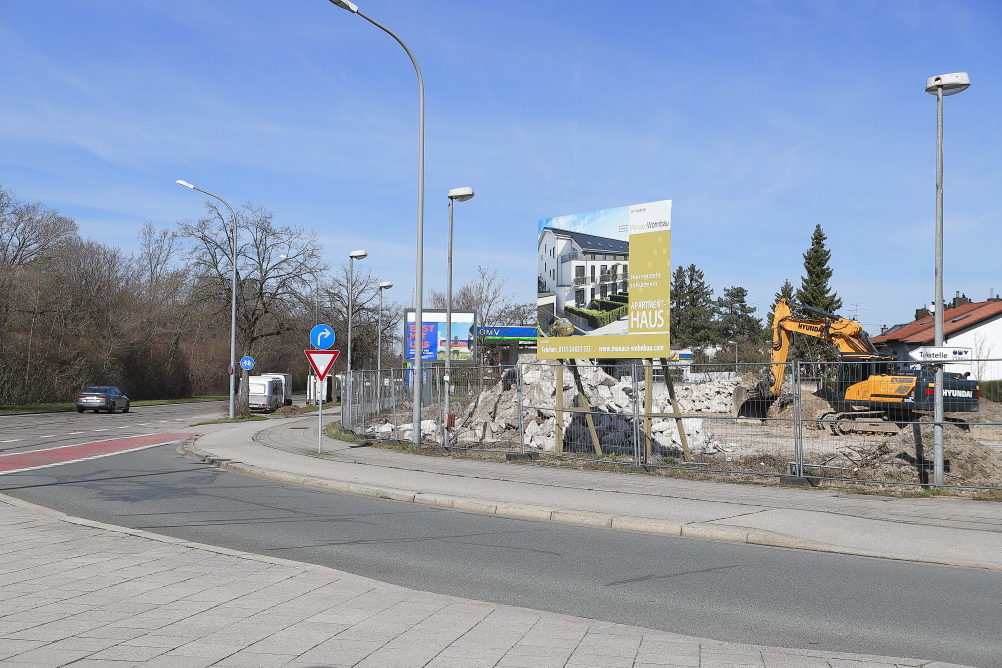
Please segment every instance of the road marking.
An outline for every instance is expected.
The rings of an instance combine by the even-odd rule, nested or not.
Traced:
[[[75,435],[85,433],[81,431],[77,431],[79,432],[70,432],[66,435]]]
[[[125,425],[123,426],[116,427],[119,429],[128,428],[132,425]]]
[[[55,435],[43,435],[38,438],[49,438],[57,436]]]
[[[22,439],[12,439],[8,440],[0,441],[0,443],[7,443],[20,441]]]
[[[161,420],[158,422],[165,423],[169,421],[166,420]]]
[[[146,426],[150,423],[141,423],[136,426]]]
[[[82,444],[69,445],[23,453],[0,454],[0,475],[20,472],[78,462],[155,447],[166,443],[181,440],[194,434],[171,433],[173,434],[151,434],[98,441]]]
[[[110,429],[108,428],[105,428],[101,429],[96,429],[92,431],[96,431],[95,432],[107,431]]]

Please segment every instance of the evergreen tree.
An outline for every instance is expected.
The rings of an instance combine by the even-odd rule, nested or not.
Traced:
[[[817,225],[813,234],[810,248],[803,254],[805,274],[801,279],[801,286],[796,293],[796,300],[800,303],[826,312],[833,313],[842,307],[842,302],[828,284],[833,272],[829,266],[830,252],[825,245],[826,237],[820,225]]]
[[[785,298],[792,301],[794,294],[794,288],[791,282],[787,279],[786,279],[778,292],[774,294],[774,299],[769,313],[767,317],[767,324],[770,331],[773,325],[775,305],[782,299]]]
[[[718,315],[718,335],[724,341],[756,341],[761,340],[763,332],[762,322],[754,316],[755,309],[746,302],[748,291],[741,287],[735,286],[723,289],[723,296],[717,299],[716,304]]]
[[[673,348],[698,348],[713,344],[719,340],[718,328],[715,321],[716,305],[712,299],[713,291],[704,281],[704,273],[691,263],[688,267],[680,266],[673,272],[671,290],[671,339]]]

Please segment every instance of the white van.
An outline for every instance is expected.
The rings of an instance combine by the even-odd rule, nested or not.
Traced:
[[[283,378],[274,376],[249,376],[249,410],[260,410],[266,412],[273,412],[283,405],[285,395]]]
[[[292,374],[274,373],[266,373],[259,376],[265,378],[274,378],[282,381],[284,393],[282,399],[282,405],[287,406],[291,406],[293,402],[292,397]]]

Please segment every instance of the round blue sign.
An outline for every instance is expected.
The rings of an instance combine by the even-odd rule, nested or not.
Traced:
[[[330,349],[335,344],[335,332],[329,325],[323,324],[319,324],[312,329],[310,335],[311,344],[316,348],[322,350]]]
[[[249,356],[246,356],[241,359],[239,363],[241,368],[245,370],[250,370],[254,368],[255,362],[253,358]]]

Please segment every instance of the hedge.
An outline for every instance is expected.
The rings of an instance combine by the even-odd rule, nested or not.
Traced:
[[[598,328],[612,323],[627,315],[629,310],[628,304],[614,310],[608,311],[601,311],[582,309],[568,305],[563,308],[568,313],[585,318],[591,327]]]

